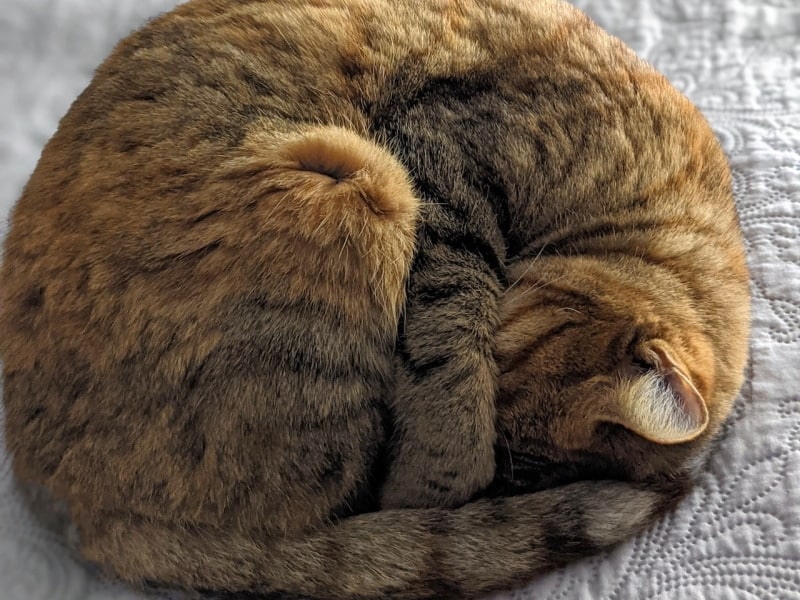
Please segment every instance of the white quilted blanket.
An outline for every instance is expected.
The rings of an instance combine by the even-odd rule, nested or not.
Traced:
[[[800,0],[575,0],[578,5],[656,65],[706,112],[731,159],[744,230],[748,241],[753,280],[754,316],[748,381],[720,449],[701,485],[677,511],[648,533],[610,553],[567,568],[505,598],[567,599],[800,599]],[[1,0],[0,19],[0,213],[5,216],[35,164],[41,148],[70,103],[90,78],[92,70],[119,38],[152,14],[170,8],[177,0]],[[66,600],[137,599],[135,592],[100,581],[73,561],[55,539],[30,519],[11,481],[9,460],[0,446],[0,600]]]

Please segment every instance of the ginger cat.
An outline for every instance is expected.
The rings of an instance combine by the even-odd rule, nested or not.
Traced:
[[[704,118],[664,78],[578,11],[559,0],[191,0],[121,42],[59,125],[13,213],[1,275],[0,336],[8,441],[19,479],[43,487],[67,505],[85,556],[126,581],[234,593],[302,595],[317,598],[470,598],[518,584],[571,559],[611,546],[649,525],[687,490],[743,381],[748,331],[748,272],[725,158]]]

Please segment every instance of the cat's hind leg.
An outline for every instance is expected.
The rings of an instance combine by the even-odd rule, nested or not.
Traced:
[[[92,426],[67,441],[55,475],[44,483],[70,502],[181,521],[213,522],[230,519],[267,530],[296,531],[351,510],[363,487],[372,486],[369,454],[383,439],[383,424],[378,417],[389,386],[398,319],[415,245],[417,202],[402,166],[382,147],[354,133],[334,127],[318,127],[278,134],[264,127],[211,170],[197,194],[181,197],[170,214],[154,209],[161,245],[142,245],[141,252],[123,263],[137,283],[122,289],[115,300],[121,307],[102,324],[109,348],[131,339],[131,349],[93,381],[87,405],[103,408],[91,413]],[[148,335],[130,335],[141,322],[152,322]],[[41,373],[24,374],[34,383]]]
[[[204,420],[187,415],[188,422],[207,423],[206,446],[220,448],[231,464],[228,472],[266,472],[275,491],[261,502],[267,509],[253,512],[253,526],[291,530],[312,525],[338,511],[365,486],[372,450],[383,435],[375,419],[392,381],[391,360],[415,243],[418,203],[404,168],[385,148],[350,130],[329,126],[314,126],[282,133],[266,127],[246,137],[238,154],[224,164],[220,175],[228,183],[219,190],[241,217],[225,223],[224,234],[237,237],[229,268],[217,267],[216,272],[232,272],[231,281],[217,284],[227,294],[212,314],[222,335],[195,378],[196,401],[184,404],[212,414],[226,413],[235,425],[226,430],[211,416]],[[197,481],[194,471],[190,476],[200,503],[205,489],[219,485],[218,480]],[[195,514],[196,507],[187,505],[186,513]]]
[[[276,237],[283,239],[282,250],[293,253],[288,263],[294,265],[301,264],[312,271],[280,273],[286,280],[286,292],[293,293],[295,284],[313,296],[322,295],[341,304],[343,309],[359,310],[349,302],[366,289],[385,316],[396,324],[405,298],[405,286],[413,256],[419,205],[406,170],[386,148],[349,129],[335,126],[313,126],[277,137],[271,130],[249,136],[243,145],[246,154],[240,163],[232,165],[234,172],[259,172],[257,180],[267,194],[277,200],[265,206],[270,216],[263,221]],[[312,291],[307,288],[312,283],[317,289]]]

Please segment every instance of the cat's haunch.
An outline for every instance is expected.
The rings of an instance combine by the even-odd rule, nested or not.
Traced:
[[[749,321],[748,275],[726,160],[710,128],[694,106],[630,50],[561,0],[190,0],[121,42],[62,120],[13,212],[0,279],[0,336],[8,444],[19,480],[44,488],[68,507],[84,556],[129,582],[224,592],[287,593],[325,600],[466,598],[517,585],[565,562],[616,544],[648,526],[686,492],[743,381]]]

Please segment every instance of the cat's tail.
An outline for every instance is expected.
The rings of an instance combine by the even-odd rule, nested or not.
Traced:
[[[368,599],[475,598],[492,591],[512,588],[560,565],[614,545],[641,531],[667,510],[687,491],[681,484],[641,484],[603,481],[575,483],[567,486],[519,496],[477,500],[455,510],[435,509],[388,510],[352,517],[296,538],[265,539],[200,527],[179,527],[126,516],[118,521],[104,520],[87,538],[92,541],[82,549],[87,558],[106,564],[114,573],[132,582],[154,581],[164,585],[214,591],[239,592],[251,597],[309,597],[317,599]]]

